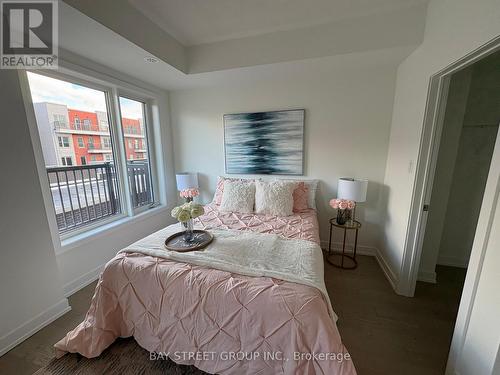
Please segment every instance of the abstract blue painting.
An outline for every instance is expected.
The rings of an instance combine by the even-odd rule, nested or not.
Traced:
[[[303,175],[304,120],[304,109],[290,110],[251,113],[231,114],[224,115],[225,164],[227,174],[264,174]]]

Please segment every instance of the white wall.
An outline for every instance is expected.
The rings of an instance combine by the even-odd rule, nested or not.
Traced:
[[[382,185],[386,158],[396,70],[395,62],[371,66],[367,63],[360,65],[352,62],[344,65],[333,64],[327,69],[315,70],[314,65],[286,77],[261,79],[257,74],[253,83],[226,84],[215,87],[171,92],[171,109],[175,148],[176,171],[199,172],[203,202],[210,201],[213,196],[217,175],[224,175],[223,128],[223,115],[229,113],[305,108],[305,177],[321,180],[317,201],[322,241],[328,241],[328,218],[333,217],[336,212],[328,206],[328,201],[336,195],[338,177],[349,176],[369,178],[369,188],[367,202],[359,205],[357,213],[363,224],[359,240],[360,250],[364,246],[372,250],[379,245],[380,226],[384,208],[380,204],[384,189]],[[363,54],[359,59],[370,62],[370,55]]]
[[[417,158],[421,135],[429,81],[429,77],[500,34],[500,8],[498,0],[434,0],[429,3],[423,43],[399,66],[398,70],[388,156],[384,181],[388,188],[387,215],[384,221],[384,243],[382,251],[391,268],[396,274],[400,273],[407,229],[412,191],[414,184],[415,162]]]
[[[2,171],[0,190],[0,298],[0,355],[45,323],[67,311],[68,303],[64,297],[54,252],[54,247],[45,210],[22,96],[17,71],[13,70],[0,70],[0,103],[3,120],[1,126],[4,141],[0,150],[0,167]]]

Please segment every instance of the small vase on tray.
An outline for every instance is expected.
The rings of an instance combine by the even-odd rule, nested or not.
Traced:
[[[192,201],[183,204],[183,205],[173,208],[171,212],[171,216],[177,219],[181,223],[181,227],[183,230],[183,240],[188,243],[192,242],[194,239],[194,233],[193,229],[194,225],[193,219],[194,219],[204,214],[204,210],[203,206]]]
[[[193,219],[190,219],[182,223],[182,225],[184,229],[183,237],[184,241],[188,242],[188,243],[193,241],[194,237],[193,226],[194,226]]]

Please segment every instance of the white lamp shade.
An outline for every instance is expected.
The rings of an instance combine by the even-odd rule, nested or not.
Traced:
[[[195,173],[179,173],[181,174],[176,174],[176,180],[178,192],[187,189],[194,188],[198,188],[198,175]]]
[[[337,198],[342,199],[352,200],[356,202],[365,202],[367,193],[368,180],[361,179],[345,178],[340,178],[338,182],[338,187]]]

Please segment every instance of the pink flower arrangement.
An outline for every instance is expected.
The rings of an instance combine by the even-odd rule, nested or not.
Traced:
[[[185,198],[193,198],[199,195],[199,190],[196,188],[188,188],[190,189],[185,189],[181,191],[180,192],[180,197]]]
[[[341,199],[331,199],[329,203],[332,208],[337,209],[343,210],[347,209],[351,210],[354,209],[355,205],[355,202],[351,200]]]

